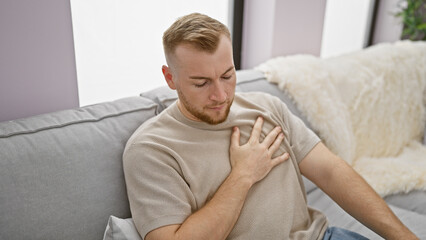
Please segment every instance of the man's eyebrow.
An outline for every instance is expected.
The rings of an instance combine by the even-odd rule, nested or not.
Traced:
[[[189,76],[190,79],[201,80],[210,80],[212,79],[208,77],[198,76]],[[230,71],[234,69],[234,66],[232,66],[228,68],[222,75],[224,75],[228,73]]]
[[[226,70],[222,75],[224,75],[228,73],[230,71],[234,69],[234,66],[232,66]]]

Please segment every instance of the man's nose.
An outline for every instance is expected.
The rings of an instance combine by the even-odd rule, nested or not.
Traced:
[[[224,84],[219,81],[215,81],[213,85],[212,86],[212,90],[209,97],[210,99],[210,100],[222,103],[222,102],[226,101],[227,95]]]

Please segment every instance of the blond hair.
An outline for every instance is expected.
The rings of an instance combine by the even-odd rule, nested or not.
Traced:
[[[217,20],[210,17],[199,13],[191,13],[193,14],[186,15],[179,18],[163,33],[163,46],[166,57],[173,53],[178,45],[184,43],[189,44],[197,49],[211,53],[217,49],[221,35],[224,35],[230,39],[231,39],[229,30],[226,26]]]

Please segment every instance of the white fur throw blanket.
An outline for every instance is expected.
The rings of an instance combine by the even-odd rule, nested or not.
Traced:
[[[290,95],[301,113],[306,117],[313,129],[333,152],[344,159],[359,172],[381,196],[413,190],[426,190],[426,146],[421,144],[425,126],[426,86],[426,42],[401,41],[393,44],[381,44],[356,52],[332,58],[323,59],[308,55],[298,55],[274,58],[256,67],[266,74],[268,80],[276,84]]]

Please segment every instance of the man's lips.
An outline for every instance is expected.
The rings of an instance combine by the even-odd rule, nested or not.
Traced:
[[[219,110],[223,109],[226,105],[226,103],[224,103],[224,104],[212,106],[207,107],[208,109],[215,110]]]

